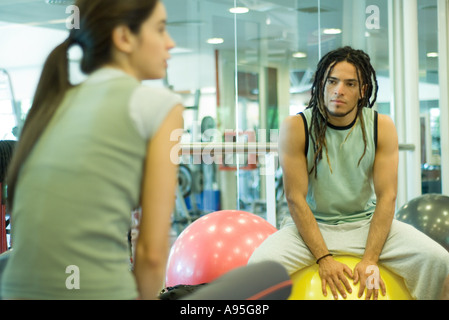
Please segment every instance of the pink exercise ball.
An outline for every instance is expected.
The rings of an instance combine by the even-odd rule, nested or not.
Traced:
[[[210,282],[234,268],[246,265],[254,250],[270,235],[278,230],[262,218],[254,214],[242,211],[232,210],[221,210],[206,215],[198,219],[187,227],[179,236],[174,243],[170,251],[166,273],[166,286],[170,287],[178,285],[193,285]]]

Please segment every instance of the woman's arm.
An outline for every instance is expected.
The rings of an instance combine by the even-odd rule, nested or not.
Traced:
[[[136,247],[134,271],[139,291],[140,299],[156,299],[159,292],[162,289],[169,250],[169,235],[171,224],[171,217],[174,207],[177,182],[177,164],[170,160],[171,151],[179,141],[170,141],[170,136],[173,131],[184,127],[182,115],[183,108],[180,104],[172,109],[156,134],[149,142],[147,149],[147,156],[145,164],[141,198],[142,213]]]

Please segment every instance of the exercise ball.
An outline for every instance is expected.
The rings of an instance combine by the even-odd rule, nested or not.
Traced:
[[[335,300],[329,286],[327,286],[327,296],[323,296],[321,285],[321,277],[319,276],[318,265],[314,263],[314,265],[301,269],[291,275],[291,277],[293,284],[292,291],[289,300]],[[379,287],[378,300],[411,300],[412,298],[402,278],[387,269],[381,265],[378,265],[381,279],[384,281],[386,288],[386,294],[384,297]],[[350,270],[354,270],[355,266],[362,259],[350,256],[335,256],[334,259],[349,266]],[[353,285],[353,279],[348,278],[349,282],[352,287],[352,293],[347,293],[346,300],[352,300],[365,299],[366,289],[361,298],[357,298],[360,283]],[[339,300],[344,299],[337,290]]]
[[[254,250],[270,235],[274,233],[277,229],[261,217],[248,212],[233,210],[221,210],[206,215],[198,219],[188,226],[178,237],[171,248],[169,255],[166,273],[166,286],[171,287],[177,285],[195,285],[203,283],[208,283],[234,268],[246,265]]]
[[[414,198],[399,209],[396,214],[396,219],[409,224],[413,226],[437,242],[448,250],[449,250],[449,197],[439,194],[427,194]]]

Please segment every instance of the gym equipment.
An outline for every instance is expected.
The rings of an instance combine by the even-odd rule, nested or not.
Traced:
[[[399,209],[396,214],[396,219],[409,224],[413,226],[437,242],[448,250],[449,250],[449,197],[441,194],[427,194],[414,198]]]
[[[9,242],[10,242],[8,234],[9,232],[8,225],[9,227],[10,221],[9,214],[6,213],[6,203],[5,199],[6,193],[6,186],[5,181],[7,170],[13,154],[16,143],[16,141],[12,140],[0,140],[0,253],[5,252],[10,246]]]
[[[3,202],[3,185],[4,184],[0,183],[0,253],[1,253],[5,252],[8,248],[7,229],[8,223],[9,225],[9,220],[6,215],[6,206]]]
[[[248,212],[233,210],[220,210],[203,216],[192,223],[181,233],[174,243],[170,251],[167,267],[166,278],[166,286],[187,285],[194,285],[210,282],[227,272],[237,267],[246,265],[253,251],[270,235],[278,230],[262,218]]]
[[[4,197],[6,193],[5,177],[9,163],[11,159],[16,140],[13,140],[19,137],[23,125],[23,121],[21,115],[21,109],[15,98],[12,81],[10,75],[6,69],[0,68],[0,99],[5,100],[9,100],[11,104],[10,112],[6,112],[6,107],[2,112],[2,124],[0,127],[0,207],[0,253],[5,252],[8,248],[10,246],[7,234],[10,230],[7,230],[10,220],[6,212]]]
[[[220,163],[219,170],[226,171],[236,171],[238,166],[238,170],[253,170],[257,169],[258,158],[255,152],[249,152],[245,154],[232,153],[225,153],[226,154],[218,156],[218,162]],[[254,130],[247,130],[243,132],[239,131],[238,133],[234,132],[229,132],[225,131],[223,135],[223,139],[224,143],[232,143],[237,141],[247,143],[256,143],[256,134]]]
[[[185,295],[180,299],[187,300],[286,300],[291,292],[292,282],[285,268],[279,263],[272,261],[262,261],[264,262],[254,263],[236,268],[221,276],[213,282],[200,287],[189,295]]]
[[[1,286],[1,280],[3,272],[10,257],[12,252],[12,249],[11,249],[1,253],[0,254],[0,288]],[[0,295],[0,300],[2,299]],[[1,294],[1,289],[0,292]]]
[[[291,277],[293,284],[292,292],[288,300],[335,300],[328,285],[327,290],[327,296],[322,295],[321,280],[318,269],[319,265],[315,264],[301,269],[294,273]],[[413,299],[406,287],[403,279],[381,265],[378,265],[381,279],[384,281],[386,288],[386,295],[383,296],[379,288],[378,300],[411,300]],[[349,256],[334,256],[334,259],[349,266],[353,270],[358,262],[360,262],[360,258]],[[357,283],[354,287],[352,279],[348,278],[352,288],[352,293],[347,293],[347,297],[346,300],[352,300],[365,299],[366,289],[361,298],[357,297],[360,283]],[[338,299],[344,299],[337,290],[338,294]]]
[[[192,188],[192,174],[190,169],[186,165],[182,164],[179,165],[178,181],[178,185],[181,193],[183,197],[185,197],[189,196]]]
[[[6,69],[0,68],[0,97],[4,100],[9,100],[11,104],[11,112],[6,112],[5,113],[6,109],[3,110],[2,119],[2,126],[0,129],[0,139],[12,139],[19,138],[23,125],[24,120],[22,120],[22,113],[20,105],[16,100],[11,77],[9,73]]]

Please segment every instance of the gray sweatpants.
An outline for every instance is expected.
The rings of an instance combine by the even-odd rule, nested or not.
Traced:
[[[417,299],[434,300],[439,298],[445,278],[449,275],[449,252],[443,247],[423,233],[408,224],[394,220],[388,237],[379,258],[379,263],[403,278],[412,296]],[[287,223],[278,231],[269,237],[255,250],[248,263],[253,263],[268,260],[277,261],[285,267],[290,275],[300,269],[315,263],[316,259],[305,244],[292,219],[290,217]],[[338,225],[318,224],[329,251],[335,255],[351,255],[359,257],[363,256],[371,220],[366,220]]]

